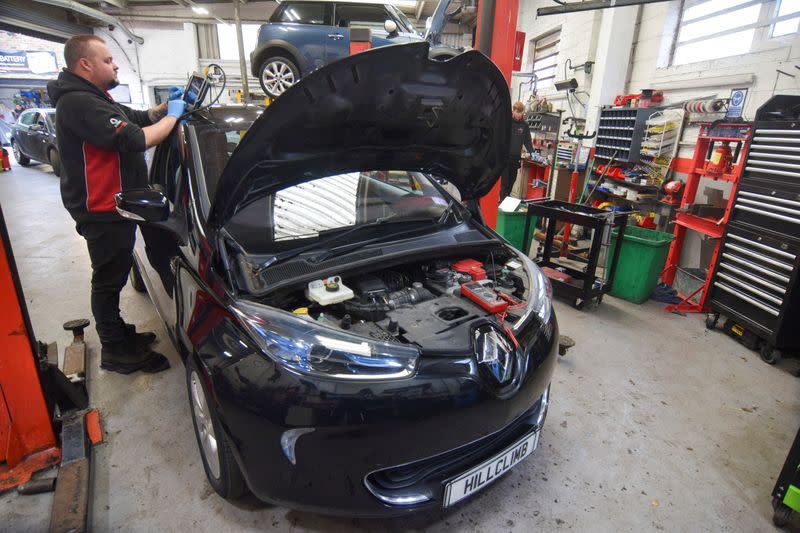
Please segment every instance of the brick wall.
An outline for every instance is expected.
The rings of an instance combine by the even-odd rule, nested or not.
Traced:
[[[63,50],[63,44],[21,34],[0,30],[0,50],[5,51],[50,51],[55,52],[57,64],[59,70],[64,67]],[[22,78],[43,79],[49,77],[35,74],[5,73],[0,73],[0,78]]]

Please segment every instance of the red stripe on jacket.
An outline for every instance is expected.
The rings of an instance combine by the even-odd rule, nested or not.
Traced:
[[[85,142],[83,142],[83,151],[85,166],[85,177],[87,197],[86,204],[88,212],[106,212],[115,210],[114,194],[121,191],[121,178],[119,153],[113,150],[106,150]]]

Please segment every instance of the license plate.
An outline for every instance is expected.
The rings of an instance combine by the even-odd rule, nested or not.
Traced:
[[[526,435],[508,447],[492,458],[469,470],[447,484],[445,488],[444,507],[450,506],[482,489],[508,471],[530,454],[537,448],[539,432],[535,431]]]

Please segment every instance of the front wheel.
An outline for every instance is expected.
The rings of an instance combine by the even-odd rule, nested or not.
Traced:
[[[13,141],[11,143],[13,153],[18,164],[22,166],[28,166],[30,163],[30,158],[24,155],[21,151],[17,142]]]
[[[780,352],[767,342],[763,342],[760,348],[760,355],[763,361],[769,364],[773,365],[777,363],[781,358]]]
[[[54,147],[49,150],[49,160],[51,167],[52,165],[53,172],[56,177],[60,177],[61,169],[61,165],[60,156],[58,152]]]
[[[137,263],[134,260],[132,267],[130,271],[129,277],[132,288],[136,291],[140,293],[145,293],[147,290]]]
[[[200,449],[203,465],[207,478],[213,489],[222,497],[231,500],[238,499],[247,492],[245,481],[224,434],[213,404],[209,399],[206,386],[193,356],[191,355],[186,359],[187,382],[189,400],[197,442]]]
[[[773,501],[774,514],[773,515],[773,522],[775,526],[782,528],[789,524],[792,516],[793,510],[781,501],[776,498]]]
[[[298,68],[293,61],[286,57],[282,56],[274,56],[265,60],[260,69],[259,81],[264,92],[271,98],[276,98],[297,82],[300,78],[300,73]]]

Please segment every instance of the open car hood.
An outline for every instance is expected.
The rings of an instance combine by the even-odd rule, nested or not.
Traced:
[[[429,60],[428,55],[429,42],[382,46],[332,63],[306,76],[280,96],[251,126],[231,156],[220,177],[209,218],[211,226],[220,227],[238,210],[255,200],[282,188],[320,177],[361,170],[401,170],[418,171],[445,178],[458,188],[463,200],[480,198],[491,190],[508,158],[511,113],[508,86],[499,69],[482,53],[470,50],[444,62]]]

